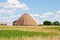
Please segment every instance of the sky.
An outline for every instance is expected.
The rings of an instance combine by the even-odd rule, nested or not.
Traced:
[[[13,21],[17,20],[19,17],[25,13],[29,14],[38,24],[42,24],[44,20],[45,21],[46,20],[54,22],[55,21],[59,21],[60,23],[60,0],[0,0],[0,23],[6,23],[8,25],[12,25]]]

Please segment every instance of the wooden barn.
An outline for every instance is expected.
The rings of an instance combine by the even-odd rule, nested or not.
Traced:
[[[15,21],[13,22],[13,26],[37,26],[37,24],[35,20],[29,15],[26,13],[24,14],[19,18]]]

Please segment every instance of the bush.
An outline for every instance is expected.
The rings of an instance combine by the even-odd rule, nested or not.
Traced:
[[[59,22],[60,21],[57,21],[53,22],[53,25],[60,25]]]
[[[43,24],[46,25],[51,25],[52,24],[51,21],[44,21]]]

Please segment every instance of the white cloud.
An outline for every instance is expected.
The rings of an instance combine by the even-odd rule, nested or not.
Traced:
[[[60,19],[60,10],[58,10],[57,12],[56,10],[55,19]]]
[[[5,2],[0,2],[0,7],[3,7],[1,8],[0,9],[0,13],[4,13],[11,14],[15,13],[18,8],[20,9],[27,10],[29,9],[27,5],[23,2],[24,3],[21,3],[17,0],[8,0]]]
[[[60,10],[59,10],[55,12],[58,14],[60,14]]]
[[[19,3],[18,0],[9,0],[6,2],[13,4]]]
[[[2,1],[0,4],[5,8],[20,8],[24,10],[28,10],[29,9],[27,5],[23,2],[24,3],[21,3],[17,0],[7,0],[7,1],[3,3]]]
[[[16,9],[9,9],[11,10],[7,9],[6,8],[5,13],[10,14],[12,14],[16,12]]]
[[[0,18],[2,16],[0,13]]]
[[[39,17],[39,14],[31,14],[31,16],[38,17]]]
[[[55,13],[51,12],[45,12],[44,14],[39,17],[42,18],[47,18]]]
[[[4,12],[6,10],[4,9],[0,9],[0,13]]]
[[[16,17],[17,16],[13,15],[9,17],[11,19]]]
[[[27,10],[29,9],[27,5],[24,3],[23,2],[20,6],[22,9]]]
[[[16,9],[0,9],[0,13],[12,14],[16,12]]]
[[[56,19],[60,18],[60,15],[55,15],[55,17]]]

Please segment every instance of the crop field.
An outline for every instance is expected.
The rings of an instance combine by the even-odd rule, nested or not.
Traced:
[[[0,40],[60,40],[60,26],[0,26]]]

